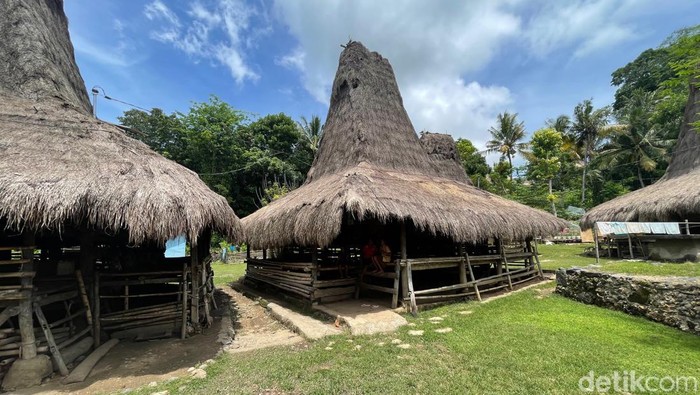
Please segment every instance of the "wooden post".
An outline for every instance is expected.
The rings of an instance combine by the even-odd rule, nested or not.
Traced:
[[[413,316],[417,316],[418,311],[417,307],[417,303],[415,297],[412,276],[411,263],[407,261],[406,266],[408,281],[408,290],[410,301],[410,311]]]
[[[463,244],[460,244],[459,249],[460,251],[461,261],[459,265],[459,280],[460,284],[464,284],[466,285],[468,281],[467,278],[465,259],[465,249]],[[467,287],[463,288],[463,292],[466,292]]]
[[[631,240],[631,236],[628,232],[628,241],[629,245],[630,259],[634,259],[633,249],[632,238]]]
[[[401,267],[400,277],[401,275],[401,286],[402,300],[407,300],[409,297],[409,286],[407,258],[407,247],[406,230],[405,221],[401,221],[400,230],[400,253]]]
[[[250,260],[251,258],[251,248],[249,243],[246,243],[246,256],[247,260]]]
[[[96,269],[94,273],[93,288],[94,301],[93,304],[94,308],[93,327],[93,331],[94,347],[96,348],[100,346],[100,330],[101,332],[100,323],[100,309],[101,305],[99,287],[99,273]]]
[[[129,310],[129,284],[125,285],[124,296],[124,310]]]
[[[86,310],[86,319],[88,326],[92,329],[94,329],[93,325],[93,321],[91,308],[89,300],[87,296],[87,292],[81,270],[75,270],[76,277],[79,288],[81,299]]]
[[[689,222],[687,218],[685,221],[686,230],[686,234],[689,235],[690,235]]]
[[[598,224],[594,223],[593,230],[595,249],[596,257],[596,261],[597,265],[600,262],[599,247],[598,233],[597,229],[597,225]]]
[[[182,322],[181,325],[181,339],[185,340],[187,333],[187,324],[188,302],[188,293],[187,270],[187,263],[183,263],[182,276],[181,282],[182,296],[182,305],[181,318]]]
[[[394,287],[394,291],[392,297],[392,305],[391,305],[393,309],[397,308],[398,304],[399,288],[400,274],[401,270],[400,269],[400,265],[398,260],[397,260],[393,263],[395,263],[395,268]]]
[[[318,251],[317,247],[312,247],[311,251],[312,273],[311,289],[310,298],[311,302],[314,303],[315,294],[316,288],[315,284],[318,279],[319,274],[318,259]],[[266,250],[263,250],[264,255]]]
[[[92,282],[94,278],[96,253],[97,253],[95,246],[95,234],[85,227],[82,227],[80,233],[80,244],[79,267],[81,273],[84,277],[84,281],[88,282],[85,287],[91,291],[90,299],[93,304],[96,304],[95,295],[91,293],[94,288]]]
[[[192,292],[191,313],[191,323],[197,334],[200,330],[199,297],[200,291],[199,277],[200,265],[197,245],[192,245],[190,250],[191,258],[191,288]]]
[[[267,259],[267,249],[263,248],[262,252],[263,256],[262,258],[265,260]]]
[[[23,276],[20,281],[23,288],[28,291],[27,296],[19,301],[19,323],[21,339],[21,359],[33,359],[37,354],[37,349],[33,326],[32,300],[33,296],[33,292],[32,277],[28,276]],[[29,248],[22,248],[22,259],[27,261],[21,267],[22,272],[33,272],[33,247]],[[24,235],[24,246],[34,246],[34,234],[29,232]]]
[[[476,279],[474,275],[472,267],[470,263],[470,259],[468,254],[465,254],[466,261],[468,270],[472,280],[477,298],[481,303],[482,300]]]
[[[400,243],[401,257],[402,261],[407,259],[407,245],[406,226],[405,221],[401,221],[400,239]]]
[[[502,250],[502,242],[500,238],[497,238],[495,242],[496,242],[496,246],[498,251],[499,251],[499,255],[501,255],[501,259],[496,264],[496,274],[500,275],[501,273],[502,275],[502,261],[503,257]]]
[[[48,323],[39,304],[35,302],[34,306],[34,310],[43,332],[47,343],[49,347],[49,350],[52,355],[61,375],[66,377],[68,374],[68,370],[57,346],[55,340],[51,331]]]

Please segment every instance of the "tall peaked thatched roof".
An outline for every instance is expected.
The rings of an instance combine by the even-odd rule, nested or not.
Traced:
[[[583,228],[590,228],[597,221],[681,221],[687,219],[700,222],[700,133],[692,125],[700,120],[700,90],[698,86],[699,81],[690,84],[690,92],[681,128],[671,161],[663,177],[654,184],[619,197],[595,207],[588,212],[581,220]]]
[[[89,114],[91,109],[84,82],[75,63],[74,53],[68,32],[68,22],[63,10],[63,0],[0,0],[0,51],[0,92],[32,99],[55,97],[72,104],[78,109]]]
[[[253,247],[280,247],[293,244],[327,246],[339,235],[344,214],[360,219],[371,216],[382,221],[409,220],[417,227],[432,233],[445,235],[458,242],[479,241],[492,236],[519,239],[554,233],[565,227],[566,223],[549,214],[497,196],[469,185],[466,174],[455,170],[454,160],[449,164],[443,152],[432,148],[444,145],[445,139],[437,137],[442,142],[421,144],[404,108],[393,71],[388,61],[376,52],[369,52],[360,42],[350,42],[342,53],[333,86],[330,106],[320,146],[304,185],[243,219],[247,239]]]
[[[241,238],[242,230],[239,220],[224,198],[211,191],[195,173],[155,153],[144,144],[127,136],[117,127],[91,117],[89,104],[73,54],[61,0],[0,0],[0,33],[4,39],[0,43],[1,74],[0,81],[0,216],[10,228],[58,229],[67,224],[79,224],[112,231],[127,230],[131,241],[138,243],[146,240],[161,242],[183,233],[194,243],[202,231],[209,228],[217,230],[233,238]]]
[[[461,163],[460,157],[454,139],[449,134],[443,134],[427,132],[421,132],[420,142],[432,162],[437,172],[441,177],[463,182],[472,185],[471,181]]]

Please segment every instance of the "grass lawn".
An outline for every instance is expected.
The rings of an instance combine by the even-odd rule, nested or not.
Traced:
[[[606,257],[600,257],[600,266],[596,269],[608,272],[643,275],[658,276],[671,276],[700,277],[700,263],[667,263],[648,261],[637,261],[614,259],[609,259]],[[540,254],[540,260],[543,269],[555,270],[562,267],[570,268],[575,266],[582,267],[596,264],[594,257],[584,256],[583,252],[585,248],[592,247],[592,244],[582,244],[577,244],[539,245],[538,250]]]
[[[622,313],[578,303],[551,293],[553,285],[549,284],[481,304],[474,302],[455,304],[424,312],[418,318],[406,317],[414,326],[403,327],[396,334],[352,337],[348,335],[326,338],[301,348],[273,348],[242,354],[225,354],[207,369],[208,377],[203,380],[182,379],[153,388],[142,388],[134,393],[147,394],[166,389],[171,393],[198,394],[230,393],[235,394],[278,393],[325,394],[333,393],[366,394],[434,393],[515,394],[554,393],[559,394],[578,393],[578,380],[592,370],[597,375],[611,375],[615,371],[634,371],[638,375],[700,377],[700,337]],[[396,339],[411,346],[403,350],[391,343]],[[422,337],[409,335],[410,330],[424,330]],[[435,333],[437,328],[452,328],[450,333]],[[432,323],[430,317],[442,317],[443,321]]]
[[[244,263],[231,263],[225,264],[219,261],[212,263],[212,268],[214,272],[214,282],[216,286],[220,286],[226,284],[237,281],[241,277],[245,274],[246,266]]]

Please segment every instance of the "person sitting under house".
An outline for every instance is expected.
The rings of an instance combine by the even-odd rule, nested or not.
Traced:
[[[369,239],[367,243],[362,247],[362,257],[365,268],[363,271],[367,271],[369,267],[369,273],[378,272],[382,272],[383,270],[379,261],[379,257],[377,255],[377,250],[376,246],[373,241],[374,240]]]
[[[381,265],[382,271],[385,269],[391,269],[392,265],[392,252],[388,244],[387,245],[383,239],[380,243]]]

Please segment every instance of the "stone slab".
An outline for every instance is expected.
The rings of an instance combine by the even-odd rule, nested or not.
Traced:
[[[359,299],[361,300],[348,300],[314,306],[314,308],[332,317],[336,317],[349,328],[352,335],[369,335],[379,333],[391,333],[396,331],[400,327],[408,323],[406,319],[392,310],[391,308],[379,304],[375,301]]]
[[[271,315],[294,331],[298,333],[309,340],[317,340],[324,337],[333,335],[342,334],[342,330],[334,326],[320,321],[309,316],[298,313],[275,303],[268,303],[267,308]]]

